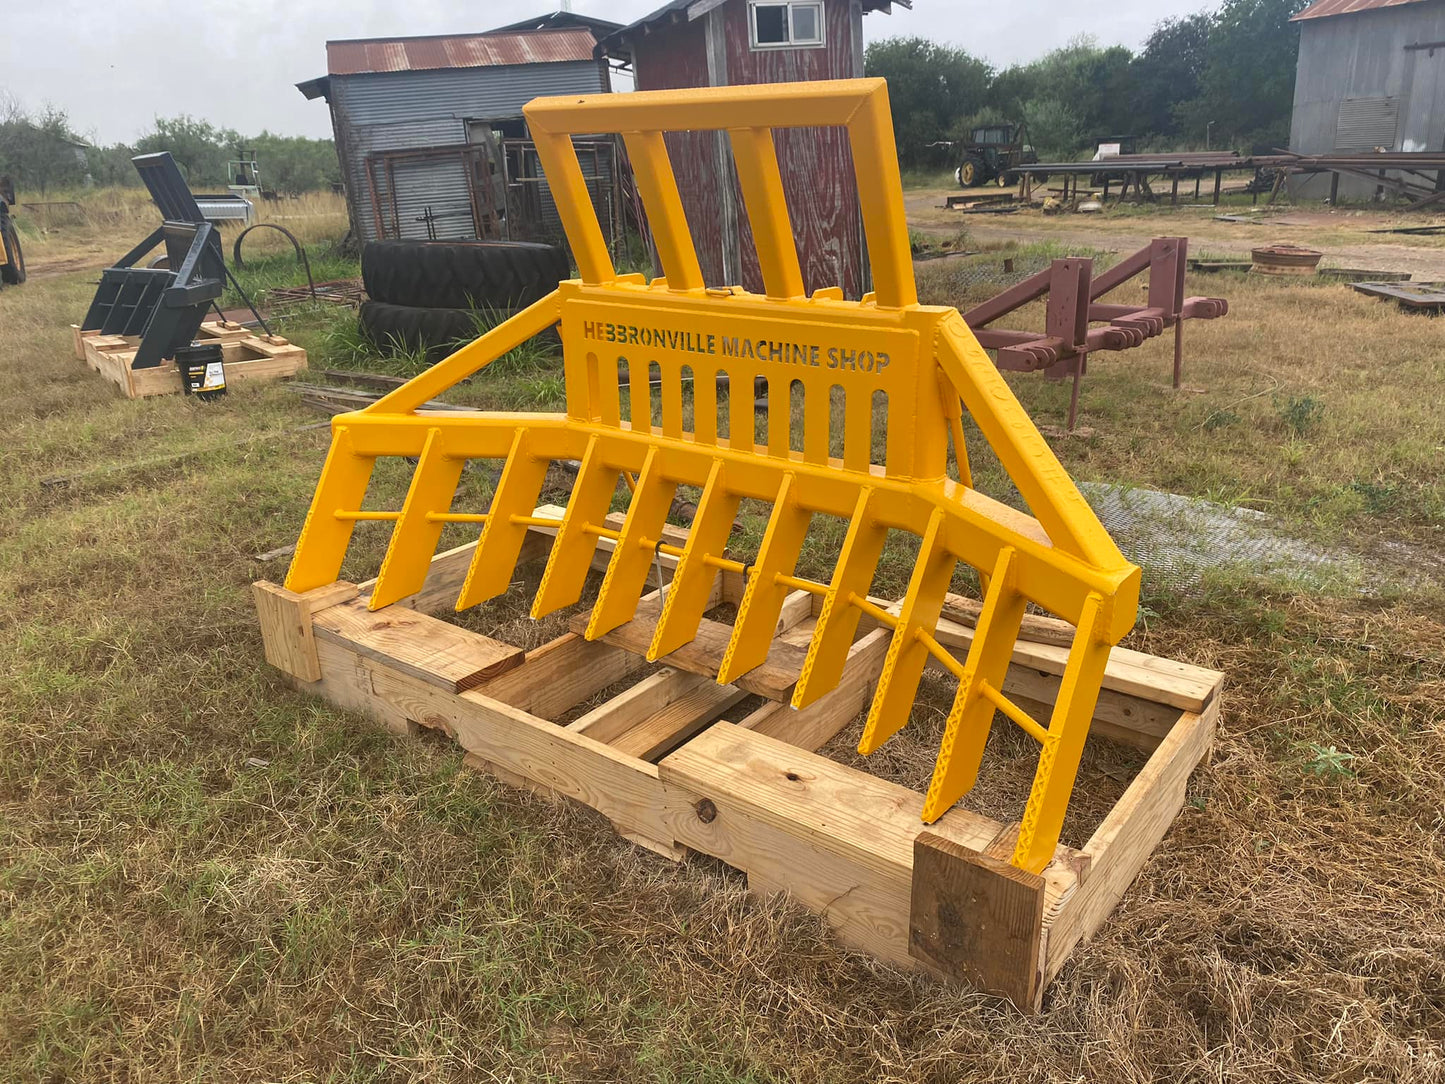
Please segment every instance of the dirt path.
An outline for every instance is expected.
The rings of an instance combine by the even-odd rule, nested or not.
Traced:
[[[1409,271],[1417,281],[1445,280],[1445,235],[1372,234],[1367,231],[1403,225],[1429,225],[1439,220],[1424,216],[1407,216],[1387,211],[1289,211],[1258,215],[1260,222],[1217,222],[1214,208],[1160,208],[1157,212],[1108,216],[1050,215],[1031,209],[1007,216],[965,215],[941,210],[943,190],[911,190],[904,197],[910,228],[926,233],[950,235],[963,228],[973,244],[996,245],[1012,241],[1057,243],[1062,246],[1126,252],[1145,246],[1153,237],[1176,234],[1190,237],[1191,252],[1248,257],[1251,247],[1283,240],[1324,250],[1324,265],[1386,271]]]

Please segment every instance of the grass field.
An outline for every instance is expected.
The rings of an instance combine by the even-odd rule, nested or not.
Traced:
[[[239,386],[216,404],[175,397],[126,402],[70,356],[70,326],[90,299],[86,273],[62,269],[81,252],[121,253],[141,234],[127,227],[30,245],[33,266],[62,268],[0,293],[0,505],[7,509],[0,537],[0,714],[0,1079],[20,1081],[956,1081],[1440,1081],[1445,1075],[1445,607],[1437,584],[1445,551],[1440,463],[1445,441],[1440,325],[1333,287],[1227,277],[1191,282],[1191,292],[1227,295],[1232,314],[1188,329],[1184,392],[1171,390],[1168,342],[1094,359],[1084,383],[1081,420],[1095,435],[1054,444],[1077,478],[1152,487],[1270,511],[1287,531],[1360,556],[1374,576],[1311,593],[1228,567],[1185,596],[1152,590],[1130,645],[1228,672],[1221,736],[1179,819],[1114,916],[1066,969],[1034,1020],[993,999],[898,973],[841,949],[806,911],[748,898],[743,877],[705,861],[674,866],[619,840],[600,817],[535,801],[464,769],[454,747],[401,739],[288,688],[263,662],[248,584],[285,571],[254,556],[295,541],[328,439],[284,386]],[[487,406],[558,400],[557,359],[533,350],[487,372],[448,398]],[[393,371],[407,363],[370,358],[340,314],[304,314],[283,328],[322,364]],[[1039,423],[1060,425],[1068,391],[1033,375],[1009,379]],[[944,261],[919,266],[927,300],[964,303],[974,286]],[[371,575],[386,538],[363,531],[345,574]],[[896,593],[909,568],[906,549],[887,563],[876,589]],[[1002,473],[974,439],[980,488],[1001,486]],[[927,696],[912,731],[924,745],[938,737]],[[377,482],[394,501],[406,481],[400,465]],[[1088,767],[1082,785],[1112,785]]]

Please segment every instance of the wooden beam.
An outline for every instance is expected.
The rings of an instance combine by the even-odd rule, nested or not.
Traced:
[[[488,696],[544,719],[554,720],[576,705],[611,685],[648,666],[645,658],[603,642],[588,642],[575,633],[569,633],[527,653],[521,666],[490,681],[481,687]]]
[[[414,676],[452,692],[463,692],[523,664],[525,654],[521,649],[468,631],[412,609],[368,611],[364,599],[354,598],[313,614],[312,623],[316,636],[351,647],[359,653],[397,667]]]
[[[312,617],[314,612],[355,597],[359,587],[348,582],[340,581],[303,593],[296,593],[263,579],[252,584],[252,592],[262,634],[265,657],[268,663],[285,673],[304,682],[315,682],[321,678],[321,670],[315,643]]]
[[[761,706],[741,721],[740,726],[811,752],[823,746],[860,714],[867,704],[879,677],[892,635],[887,629],[875,629],[854,644],[850,650],[842,679],[834,689],[806,708],[794,710],[786,703],[770,702]]]
[[[1043,877],[1014,868],[1007,861],[958,844],[932,832],[923,832],[915,838],[909,933],[911,954],[946,974],[964,979],[979,989],[1007,997],[1023,1012],[1038,1011],[1042,993],[1042,924],[1046,886]]]

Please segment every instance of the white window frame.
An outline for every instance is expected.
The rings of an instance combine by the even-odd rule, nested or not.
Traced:
[[[749,0],[748,15],[750,46],[751,50],[805,49],[826,47],[826,17],[824,0]],[[756,15],[756,9],[760,6],[788,8],[787,22],[789,41],[762,43],[758,42]],[[815,41],[797,42],[794,32],[794,10],[800,7],[816,8],[819,39]]]

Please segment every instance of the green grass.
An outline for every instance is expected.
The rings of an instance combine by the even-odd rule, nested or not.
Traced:
[[[0,470],[0,668],[0,1080],[104,1080],[832,1082],[1074,1079],[1432,1080],[1445,1031],[1439,919],[1445,600],[1428,584],[1333,594],[1292,590],[1225,568],[1189,597],[1153,591],[1129,645],[1228,672],[1220,737],[1176,822],[1113,918],[1064,971],[1040,1019],[1024,1019],[991,998],[898,973],[843,950],[801,906],[749,899],[741,876],[709,861],[672,866],[625,843],[596,815],[540,802],[465,770],[451,744],[398,737],[288,686],[263,661],[248,585],[285,569],[254,556],[295,541],[325,454],[328,434],[282,385],[239,385],[214,404],[176,397],[127,402],[69,355],[69,327],[91,294],[80,273],[1,292]],[[1187,329],[1186,390],[1170,390],[1168,342],[1091,360],[1082,406],[1093,435],[1054,442],[1071,473],[1267,508],[1293,529],[1429,569],[1442,560],[1437,326],[1335,288],[1246,280],[1230,287],[1231,316]],[[558,401],[557,350],[539,342],[489,367],[445,398],[494,408]],[[312,352],[311,366],[398,371],[356,336],[354,316],[318,307],[283,323],[282,331]],[[1068,389],[1028,373],[1008,379],[1036,420],[1059,424]],[[375,573],[387,535],[370,525],[359,530],[342,575],[359,580]],[[845,524],[817,522],[800,570],[826,576]],[[397,507],[411,475],[408,463],[384,460],[372,488],[376,506]],[[970,454],[980,489],[1004,492],[1006,476],[970,421]],[[895,594],[910,571],[913,541],[892,539],[875,589]],[[918,748],[932,758],[930,720],[952,689],[938,681],[919,699]],[[920,266],[925,288],[946,301],[955,285],[938,262]],[[737,552],[756,548],[764,510],[746,506]],[[457,507],[484,503],[490,479],[467,471]],[[1092,765],[1079,792],[1116,794],[1120,786]]]

